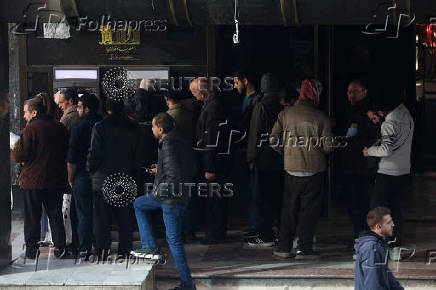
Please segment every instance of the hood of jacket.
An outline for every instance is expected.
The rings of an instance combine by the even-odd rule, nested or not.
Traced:
[[[410,121],[410,113],[403,103],[398,106],[392,111],[388,114],[387,115],[385,120],[397,123],[404,123],[408,124]]]
[[[368,250],[368,248],[378,243],[383,246],[385,245],[385,242],[382,237],[376,234],[376,233],[372,231],[368,231],[361,234],[358,239],[355,240],[355,244],[354,248],[356,252],[356,254],[360,255],[364,253]]]

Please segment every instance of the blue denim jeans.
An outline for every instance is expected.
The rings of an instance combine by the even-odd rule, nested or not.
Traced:
[[[91,251],[92,247],[93,233],[92,214],[93,216],[93,196],[91,180],[88,172],[84,171],[76,173],[74,177],[73,186],[73,200],[75,203],[77,214],[78,223],[77,228],[78,235],[79,241],[79,247],[80,251]]]
[[[186,254],[183,243],[182,230],[182,219],[185,206],[180,204],[171,205],[167,205],[157,202],[152,194],[147,194],[137,198],[133,204],[140,234],[141,242],[143,248],[152,248],[156,249],[157,247],[153,233],[149,215],[149,211],[158,209],[162,209],[164,222],[166,230],[166,238],[172,254],[183,285],[189,285],[193,284],[190,270],[187,264]]]

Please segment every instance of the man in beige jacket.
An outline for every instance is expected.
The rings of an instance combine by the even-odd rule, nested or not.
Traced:
[[[322,87],[318,81],[306,79],[302,83],[299,99],[294,106],[287,107],[280,113],[271,133],[269,140],[271,147],[283,154],[284,160],[284,168],[286,172],[278,247],[274,251],[274,255],[285,258],[291,257],[291,250],[294,237],[298,236],[299,240],[296,252],[296,259],[304,259],[315,258],[319,255],[312,248],[312,239],[321,211],[323,178],[327,165],[326,154],[333,150],[336,141],[332,135],[329,117],[318,109],[319,99]]]

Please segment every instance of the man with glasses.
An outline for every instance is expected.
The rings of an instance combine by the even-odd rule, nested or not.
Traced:
[[[378,135],[378,127],[366,116],[371,107],[371,103],[368,97],[368,92],[366,82],[362,79],[355,79],[349,83],[347,91],[347,97],[350,104],[349,114],[348,112],[345,126],[344,134],[346,134],[348,145],[342,150],[342,164],[344,180],[348,194],[349,208],[349,213],[352,221],[354,233],[354,239],[358,237],[359,233],[366,230],[366,215],[369,209],[369,201],[371,192],[374,187],[375,174],[377,169],[377,162],[371,163],[361,155],[362,149],[366,146],[370,146],[376,142]]]

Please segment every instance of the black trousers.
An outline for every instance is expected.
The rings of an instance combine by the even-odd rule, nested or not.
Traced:
[[[114,215],[117,220],[119,229],[119,241],[118,254],[129,254],[132,249],[133,234],[135,218],[133,206],[132,203],[124,207],[113,207],[107,203],[104,199],[101,191],[94,191],[94,226],[95,246],[98,251],[111,249],[111,234],[110,234],[112,222],[112,215]]]
[[[205,191],[200,193],[198,198],[207,198],[207,230],[206,237],[213,239],[219,239],[227,237],[227,224],[228,212],[229,192],[224,191],[223,187],[226,182],[227,178],[225,176],[217,174],[217,179],[212,181],[204,180],[204,181],[208,186],[207,197],[206,197]],[[214,192],[210,189],[213,184],[218,184],[222,189],[218,192]]]
[[[407,192],[411,192],[411,176],[410,174],[398,176],[394,176],[382,174],[376,174],[376,189],[374,194],[371,199],[371,208],[374,208],[380,206],[388,207],[391,210],[394,223],[394,235],[397,241],[391,245],[394,246],[401,246],[402,234],[402,205],[403,199]]]
[[[253,188],[256,188],[254,198],[257,210],[259,214],[259,233],[261,239],[268,242],[273,240],[273,235],[272,228],[274,219],[280,221],[280,212],[282,208],[284,171],[282,170],[269,172],[261,171],[256,169],[253,178]]]
[[[354,233],[354,238],[358,238],[360,232],[368,230],[366,219],[367,214],[369,210],[370,204],[370,197],[374,194],[375,182],[375,175],[360,175],[354,174],[352,175],[345,175],[344,178],[347,186],[348,192],[348,211],[352,222]]]
[[[280,251],[291,251],[293,240],[296,234],[299,238],[298,248],[304,251],[308,251],[312,250],[313,236],[321,213],[322,197],[323,173],[319,173],[312,176],[304,177],[297,177],[287,174],[285,176],[284,194],[281,216],[281,222],[278,247]]]
[[[63,189],[36,189],[34,190],[26,190],[24,194],[24,235],[26,246],[26,250],[33,251],[37,249],[37,244],[40,239],[41,231],[41,227],[40,223],[42,211],[42,204],[44,207],[48,217],[51,229],[53,242],[55,247],[61,248],[65,247],[66,241],[65,231],[63,222],[62,207],[63,198],[62,195]]]

